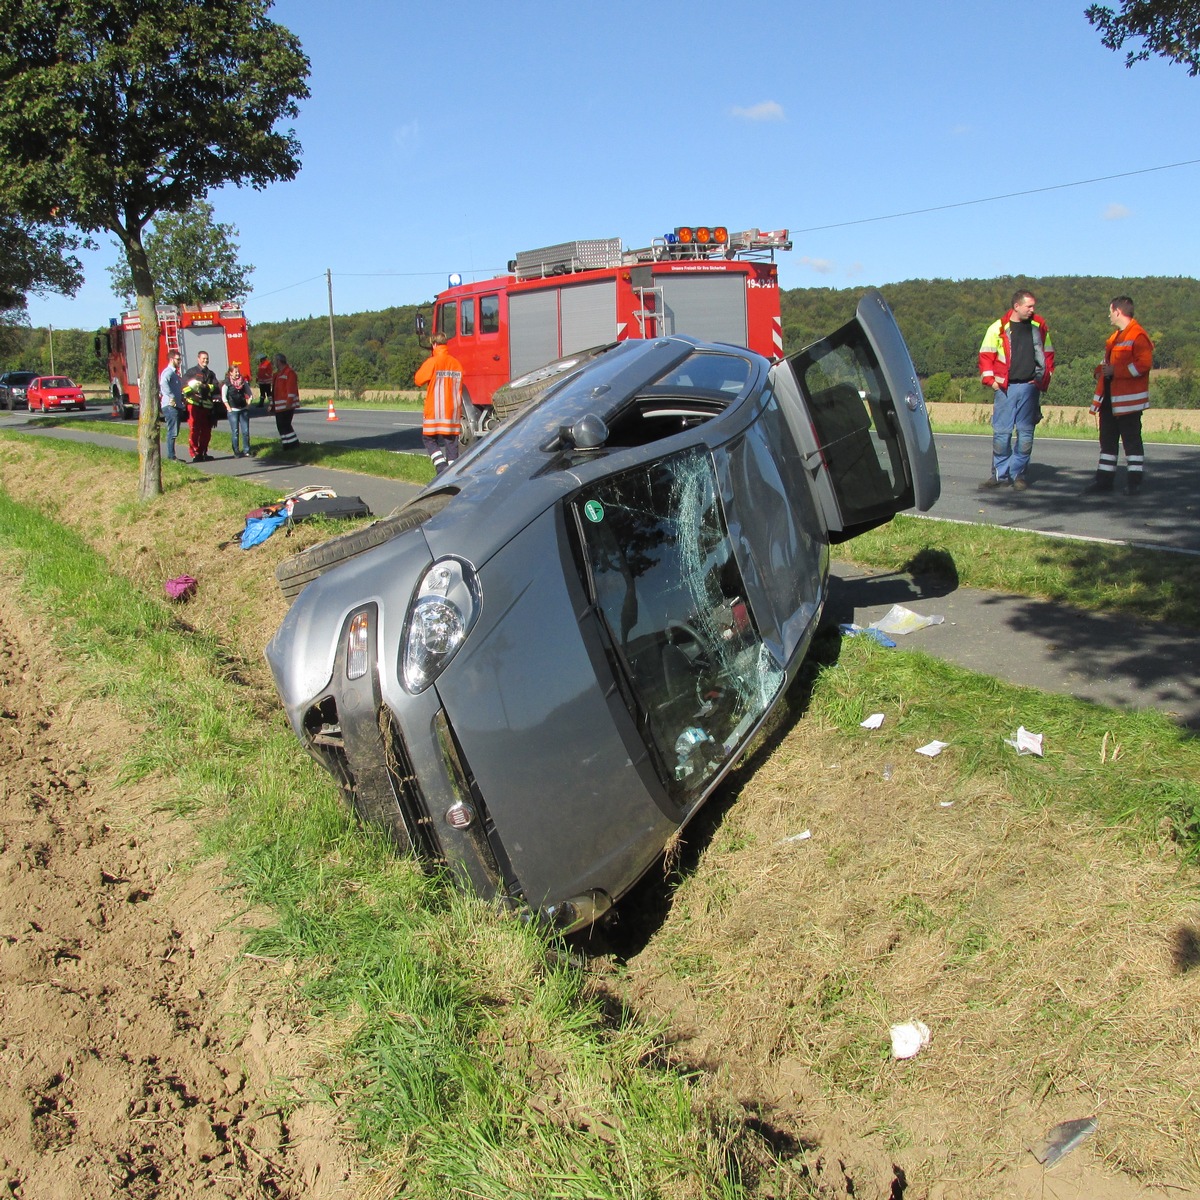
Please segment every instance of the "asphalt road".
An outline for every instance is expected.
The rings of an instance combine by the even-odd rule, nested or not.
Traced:
[[[1081,491],[1093,479],[1098,450],[1096,442],[1037,438],[1027,477],[1031,487],[1022,493],[1004,489],[980,493],[977,486],[990,472],[990,437],[979,435],[936,435],[942,482],[942,497],[928,516],[933,519],[996,525],[1054,535],[1107,540],[1200,555],[1200,447],[1147,443],[1145,487],[1137,497],[1123,495],[1124,460],[1117,475],[1117,491],[1109,498],[1082,497]],[[330,422],[327,411],[309,407],[299,412],[294,425],[301,440],[358,448],[422,452],[419,411],[341,409]],[[257,407],[252,410],[251,440],[276,436],[273,418]],[[0,414],[0,427],[26,423],[27,413]],[[214,435],[213,447],[219,457],[226,446],[224,421]],[[107,410],[91,408],[82,417],[102,417]]]
[[[978,492],[978,484],[991,473],[991,437],[971,435],[936,435],[942,486],[942,497],[929,515],[933,518],[1027,529],[1046,534],[1105,539],[1200,555],[1200,447],[1146,443],[1145,486],[1137,496],[1124,496],[1124,460],[1122,454],[1115,493],[1110,497],[1084,497],[1079,493],[1093,480],[1098,454],[1098,443],[1050,438],[1037,438],[1027,476],[1030,488],[1020,493],[1007,488]]]
[[[938,580],[918,580],[902,573],[868,572],[838,562],[826,611],[828,621],[869,624],[896,602],[946,620],[906,639],[912,647],[1011,682],[1125,708],[1159,708],[1192,728],[1200,729],[1200,644],[1191,630],[1176,630],[1108,615],[1086,613],[1027,597],[979,591]],[[1035,445],[1031,489],[1023,493],[978,493],[976,484],[989,472],[990,438],[948,435],[938,438],[944,493],[931,518],[997,524],[1066,535],[1134,541],[1186,553],[1200,553],[1200,522],[1195,521],[1200,489],[1200,447],[1148,446],[1146,494],[1098,502],[1077,495],[1094,471],[1096,448],[1092,443],[1040,439]],[[233,459],[223,428],[214,441],[215,459],[201,470],[264,483],[281,495],[303,484],[327,483],[343,495],[361,495],[377,515],[387,514],[419,490],[399,481],[254,459]],[[295,425],[301,440],[420,452],[419,413],[342,411],[336,423],[316,409],[301,411]],[[130,438],[72,432],[68,420],[45,434],[135,449]],[[251,423],[252,439],[276,436],[274,422],[256,409]],[[39,426],[20,412],[0,415],[0,428]]]

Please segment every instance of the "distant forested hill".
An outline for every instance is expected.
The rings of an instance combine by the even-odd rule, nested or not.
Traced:
[[[1052,399],[1058,403],[1086,403],[1091,394],[1093,370],[1109,332],[1108,303],[1116,294],[1133,296],[1138,316],[1156,344],[1155,367],[1171,370],[1154,378],[1154,402],[1161,407],[1200,407],[1200,280],[1184,277],[1065,277],[968,280],[912,280],[880,287],[894,310],[930,399],[977,399],[976,356],[985,327],[1006,311],[1014,289],[1027,286],[1039,298],[1038,310],[1049,322],[1058,364]],[[335,317],[339,384],[349,389],[410,387],[415,368],[424,357],[414,334],[415,305]],[[284,352],[295,367],[303,387],[324,387],[332,383],[328,317],[252,324],[252,356]],[[863,289],[799,288],[781,292],[785,345],[794,351],[850,319]],[[92,331],[54,330],[56,367],[88,383],[104,377],[91,355]],[[15,343],[0,352],[0,368],[49,369],[48,330],[15,330]]]
[[[1183,277],[1164,278],[1048,277],[975,280],[913,280],[879,287],[896,314],[919,373],[926,377],[942,371],[957,376],[976,374],[976,357],[984,329],[1007,310],[1013,291],[1025,287],[1038,297],[1038,312],[1047,319],[1059,361],[1085,357],[1095,362],[1109,333],[1108,304],[1115,295],[1129,295],[1134,299],[1137,314],[1156,346],[1155,366],[1166,368],[1200,367],[1200,280]],[[804,345],[852,314],[862,289],[812,289],[784,290],[781,303],[786,343],[790,347]]]

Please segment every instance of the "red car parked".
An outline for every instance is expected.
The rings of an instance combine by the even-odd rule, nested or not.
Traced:
[[[84,391],[70,379],[63,376],[44,376],[34,378],[27,387],[27,399],[30,412],[37,410],[46,411],[72,406],[80,410],[86,409]]]

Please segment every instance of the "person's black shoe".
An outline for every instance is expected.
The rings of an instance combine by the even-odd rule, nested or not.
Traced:
[[[1095,480],[1082,490],[1081,495],[1086,496],[1111,495],[1113,491],[1113,485],[1112,481],[1107,481],[1103,482]]]
[[[1140,476],[1130,476],[1126,482],[1124,490],[1126,495],[1135,495],[1140,494],[1142,481]]]
[[[985,491],[1008,485],[1008,479],[999,479],[993,476],[976,486],[978,491]]]

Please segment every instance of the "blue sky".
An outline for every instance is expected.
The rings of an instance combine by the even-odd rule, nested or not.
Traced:
[[[1200,154],[1200,80],[1158,58],[1126,70],[1123,54],[1106,50],[1083,14],[1087,0],[793,1],[742,6],[705,0],[576,0],[400,4],[383,0],[279,0],[272,16],[298,34],[312,62],[311,92],[294,127],[304,151],[299,177],[261,192],[229,186],[210,196],[219,220],[236,225],[243,258],[256,266],[246,307],[252,322],[326,314],[326,269],[332,270],[335,312],[346,313],[430,300],[454,270],[469,279],[493,276],[519,251],[578,238],[617,238],[635,248],[681,223],[791,229],[795,249],[779,257],[781,286],[863,287],[908,279],[1071,274],[1200,275],[1200,163]],[[30,318],[38,326],[98,328],[120,309],[105,268],[118,254],[107,242],[85,258],[86,284],[74,300],[31,297]]]

